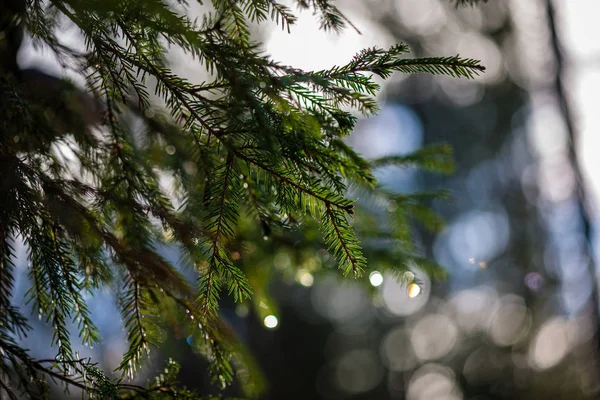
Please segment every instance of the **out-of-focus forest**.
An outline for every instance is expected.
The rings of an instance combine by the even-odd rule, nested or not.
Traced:
[[[600,170],[594,155],[598,127],[593,94],[598,92],[598,29],[592,17],[600,8],[596,1],[536,0],[491,0],[476,6],[458,8],[446,0],[341,0],[337,3],[363,35],[349,29],[339,35],[319,31],[310,14],[302,14],[291,36],[259,26],[255,33],[275,59],[303,68],[314,69],[342,63],[362,47],[407,42],[417,56],[456,54],[481,60],[488,71],[473,81],[426,75],[398,75],[385,83],[378,117],[360,121],[349,143],[368,157],[407,153],[429,143],[451,143],[457,163],[456,174],[443,176],[389,167],[376,172],[389,189],[402,193],[450,190],[451,200],[436,200],[432,205],[446,220],[446,228],[438,235],[419,230],[418,243],[425,253],[447,269],[447,280],[431,281],[425,273],[416,275],[423,282],[421,294],[410,299],[404,286],[388,275],[372,275],[373,294],[319,267],[327,252],[308,258],[303,272],[291,276],[285,272],[291,257],[277,250],[260,262],[281,272],[272,284],[270,294],[280,308],[275,327],[245,305],[223,304],[221,311],[257,358],[266,379],[269,399],[407,399],[411,400],[556,399],[596,399],[600,392],[596,236],[596,188],[600,183]],[[107,370],[114,369],[125,347],[121,325],[111,319],[117,312],[112,292],[108,291],[91,302],[93,314],[102,332],[105,346],[92,350]],[[145,370],[150,377],[168,356],[182,361],[181,382],[191,387],[209,388],[205,362],[191,351],[189,340],[174,333]],[[25,343],[37,356],[52,355],[44,335],[48,328],[41,323]],[[19,54],[22,65],[44,65],[44,55],[26,48]],[[174,58],[182,74],[194,78],[183,59]],[[20,297],[28,286],[24,276],[15,295]],[[165,247],[164,254],[172,260],[178,260],[174,250]],[[387,206],[391,213],[398,206],[391,202]]]

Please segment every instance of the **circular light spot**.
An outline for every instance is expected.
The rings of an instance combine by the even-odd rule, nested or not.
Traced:
[[[284,269],[290,266],[291,264],[291,259],[289,255],[283,252],[280,252],[275,255],[274,260],[274,264],[277,269]]]
[[[186,173],[191,176],[193,176],[197,173],[198,169],[197,165],[193,162],[188,161],[183,164],[183,168]]]
[[[490,310],[496,310],[499,300],[495,290],[486,286],[481,286],[476,288],[460,291],[453,295],[448,301],[444,307],[444,313],[452,317],[457,323],[461,330],[467,333],[473,333],[483,330],[487,330],[490,317]]]
[[[414,298],[418,296],[421,292],[421,287],[417,284],[413,283],[408,286],[407,293],[410,298]]]
[[[306,287],[310,287],[314,284],[314,279],[313,275],[309,272],[305,270],[299,270],[296,276],[297,281],[302,285]]]
[[[357,320],[370,314],[370,299],[364,289],[361,285],[350,284],[346,284],[333,276],[325,276],[318,280],[311,294],[311,300],[314,310],[319,314],[337,323],[344,323]]]
[[[557,317],[549,320],[540,328],[529,350],[529,359],[531,365],[538,369],[543,369],[550,368],[556,365],[565,357],[569,350],[570,345],[568,335],[568,325],[565,319],[561,317]]]
[[[491,315],[488,328],[491,339],[499,346],[505,346],[514,345],[526,335],[529,330],[531,323],[531,317],[522,297],[512,295],[502,296],[499,302],[498,306]]]
[[[524,281],[527,287],[531,290],[535,292],[538,292],[542,287],[544,283],[544,279],[541,274],[540,274],[536,272],[530,272],[525,276]]]
[[[380,286],[383,282],[383,275],[378,271],[372,271],[369,276],[369,280],[372,286],[376,287]]]
[[[470,259],[469,261],[481,268],[488,266],[485,260],[489,260],[494,258],[504,250],[509,243],[510,233],[507,214],[502,210],[497,210],[493,212],[474,211],[462,216],[454,222],[448,229],[448,233],[443,240],[445,243],[440,242],[437,246],[447,247],[454,262],[459,262],[461,267],[471,269],[472,267],[464,264],[465,255],[469,255]]]
[[[426,364],[417,370],[412,376],[409,383],[406,398],[409,400],[431,400],[429,399],[459,400],[463,398],[461,390],[456,383],[455,376],[449,368],[434,364]]]
[[[427,303],[429,295],[429,287],[430,283],[429,278],[426,274],[419,270],[415,270],[415,278],[412,280],[418,279],[420,283],[419,289],[422,294],[415,298],[411,298],[407,285],[403,278],[396,280],[393,276],[385,277],[382,287],[381,293],[385,309],[395,316],[404,316],[411,315],[418,311]],[[414,288],[411,293],[414,295],[418,289]]]
[[[397,201],[391,200],[387,203],[386,207],[388,211],[388,212],[392,213],[396,211],[398,207]]]
[[[431,314],[421,319],[415,326],[411,335],[411,343],[418,358],[422,360],[431,360],[443,357],[450,352],[457,342],[458,336],[458,330],[453,320],[447,316],[442,314]]]
[[[342,356],[335,368],[335,382],[341,391],[351,394],[357,394],[366,392],[377,386],[383,377],[383,372],[380,363],[376,354],[368,350],[352,350]]]
[[[249,307],[244,304],[240,304],[236,307],[235,311],[236,315],[237,315],[242,318],[246,317],[249,313]]]
[[[402,278],[403,282],[407,285],[412,284],[415,278],[415,274],[414,273],[410,271],[407,271],[403,273]]]
[[[278,320],[276,316],[272,315],[269,315],[264,318],[264,324],[267,328],[271,329],[275,328],[278,324]]]
[[[415,356],[406,331],[401,327],[397,327],[386,334],[381,344],[380,352],[382,360],[385,366],[392,371],[407,371],[412,369],[417,366],[417,360]]]
[[[170,145],[166,147],[165,150],[168,155],[174,155],[176,151],[176,150],[175,146],[171,145]]]

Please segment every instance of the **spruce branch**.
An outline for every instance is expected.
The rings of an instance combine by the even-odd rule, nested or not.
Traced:
[[[375,47],[363,50],[356,55],[353,60],[344,66],[318,72],[315,75],[337,79],[343,79],[348,76],[357,80],[355,73],[371,73],[382,78],[388,78],[392,72],[441,74],[459,77],[471,78],[486,70],[477,60],[457,56],[449,57],[435,57],[408,59],[399,57],[409,51],[408,46],[402,43],[393,46],[386,50]]]
[[[303,185],[294,181],[283,173],[278,171],[273,167],[268,166],[260,161],[247,156],[236,151],[236,156],[248,162],[257,166],[285,184],[322,202],[327,205],[328,204],[333,205],[343,210],[349,214],[353,214],[354,205],[349,201],[327,192],[323,188],[319,188],[312,185],[307,184]]]
[[[366,266],[366,260],[362,253],[359,241],[355,236],[353,231],[347,222],[346,217],[337,210],[332,208],[331,204],[327,203],[325,212],[322,218],[321,225],[325,241],[333,252],[335,256],[340,262],[340,266],[343,270],[346,276],[351,272],[357,277],[361,276],[362,272]]]
[[[388,165],[392,165],[402,167],[417,167],[429,171],[447,174],[454,172],[455,165],[452,155],[452,148],[446,144],[439,144],[425,147],[406,155],[396,156],[386,156],[371,161],[371,167],[376,168]]]
[[[238,169],[235,164],[235,157],[233,153],[228,152],[225,165],[214,173],[215,177],[210,183],[210,188],[206,191],[208,202],[209,213],[204,220],[204,225],[210,233],[210,246],[206,271],[201,271],[202,275],[198,282],[199,290],[198,301],[203,319],[210,318],[215,318],[218,308],[218,298],[221,285],[218,280],[222,279],[226,284],[230,293],[236,301],[240,301],[251,296],[250,285],[244,275],[230,260],[223,248],[223,240],[235,236],[234,227],[239,216],[240,189],[241,185]]]
[[[155,318],[153,314],[146,312],[146,303],[143,297],[142,287],[130,274],[126,279],[124,286],[125,291],[120,301],[121,305],[121,312],[124,324],[127,330],[127,339],[129,346],[120,363],[117,370],[128,376],[132,379],[136,370],[141,364],[141,360],[144,354],[149,354],[151,340],[156,340],[155,330],[159,327],[150,325],[147,319]]]
[[[287,30],[288,33],[290,33],[290,27],[295,24],[297,19],[295,15],[291,12],[290,8],[284,5],[279,3],[275,0],[268,0],[266,1],[271,11],[271,18],[277,25],[281,21],[282,30]]]
[[[73,355],[68,321],[77,320],[78,335],[88,346],[100,340],[81,290],[93,291],[119,279],[125,280],[119,303],[129,345],[118,369],[131,377],[151,347],[163,341],[164,314],[172,325],[184,319],[200,349],[210,357],[214,382],[224,386],[232,381],[236,364],[244,376],[254,373],[245,351],[219,315],[219,303],[224,290],[237,302],[266,297],[271,270],[255,270],[279,246],[300,247],[299,252],[312,252],[326,242],[345,275],[359,276],[367,267],[366,256],[382,257],[401,272],[410,263],[419,263],[435,277],[440,268],[419,258],[412,244],[411,221],[416,218],[432,229],[441,229],[441,220],[423,204],[433,198],[388,193],[376,183],[372,170],[384,165],[413,166],[437,172],[449,172],[452,165],[447,147],[424,148],[414,153],[368,161],[340,139],[353,131],[357,119],[348,108],[370,115],[377,111],[375,77],[388,78],[393,72],[441,74],[471,79],[485,70],[478,61],[459,57],[406,58],[407,45],[362,50],[346,64],[319,71],[304,71],[274,62],[250,36],[250,24],[271,20],[287,32],[297,20],[291,9],[275,0],[213,0],[214,10],[197,23],[188,16],[185,1],[176,7],[162,0],[136,1],[31,0],[11,18],[10,33],[29,34],[36,43],[51,48],[63,66],[85,77],[91,96],[62,79],[50,77],[42,91],[31,78],[33,71],[16,71],[16,57],[0,83],[0,253],[0,372],[11,376],[11,384],[2,386],[14,399],[13,384],[30,396],[47,395],[44,377],[99,397],[144,398],[160,394],[197,399],[199,394],[178,388],[174,364],[152,384],[143,387],[108,379],[96,366]],[[32,284],[27,296],[40,316],[52,324],[60,358],[50,366],[49,360],[35,360],[13,339],[28,332],[27,320],[11,302],[15,270],[13,240],[24,237],[31,263],[27,270]],[[196,85],[174,73],[169,64],[168,47],[179,48],[212,75],[212,80]],[[324,29],[340,30],[351,23],[330,0],[296,0],[298,6],[315,11]],[[199,273],[195,290],[178,268],[159,255],[157,243],[181,244],[183,260],[196,266]],[[60,42],[55,32],[65,18],[77,26],[85,41],[86,51],[81,53]],[[363,202],[371,197],[379,208],[393,201],[397,209],[382,230],[377,224],[378,214]],[[167,115],[155,115],[151,92],[165,103]],[[381,239],[400,243],[394,251],[371,245]],[[77,171],[61,153],[68,148],[76,157]],[[173,178],[173,193],[161,186],[164,177]],[[361,202],[352,201],[347,194],[359,187]],[[347,215],[359,217],[363,223],[353,227]],[[260,251],[241,251],[248,242]],[[274,239],[265,245],[262,235]],[[319,227],[323,237],[311,233]]]

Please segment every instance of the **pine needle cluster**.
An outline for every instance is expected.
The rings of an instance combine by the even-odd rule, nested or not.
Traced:
[[[28,84],[28,72],[3,63],[0,81],[0,392],[12,399],[47,397],[49,379],[97,398],[172,398],[199,398],[198,394],[176,386],[177,364],[169,363],[166,372],[145,388],[127,384],[153,347],[161,343],[171,322],[193,335],[195,344],[210,359],[215,382],[225,387],[237,376],[247,380],[248,395],[260,389],[252,377],[252,361],[219,314],[219,300],[227,295],[237,302],[268,302],[268,268],[258,263],[259,255],[272,254],[272,249],[320,249],[324,244],[344,275],[360,278],[371,268],[366,260],[372,256],[400,274],[415,263],[437,275],[443,272],[420,257],[411,238],[411,219],[419,218],[436,230],[442,223],[423,203],[437,195],[397,195],[378,185],[372,171],[382,165],[414,166],[445,173],[453,168],[448,147],[427,148],[408,155],[367,161],[344,142],[358,121],[353,109],[368,117],[378,110],[374,96],[379,88],[372,77],[388,78],[393,72],[441,74],[470,79],[484,70],[478,61],[459,57],[407,58],[407,45],[365,49],[346,64],[319,71],[305,71],[273,61],[251,37],[250,25],[270,20],[288,32],[297,20],[291,8],[274,0],[212,0],[212,10],[200,21],[190,19],[184,0],[171,3],[161,0],[15,0],[2,3],[1,31],[30,36],[35,46],[51,51],[64,66],[86,78],[86,91],[65,80],[55,79],[50,87]],[[128,348],[118,368],[123,378],[111,380],[91,360],[79,358],[72,348],[69,326],[73,320],[81,343],[91,346],[102,341],[84,298],[109,284],[118,288],[122,322],[127,333]],[[30,329],[25,312],[14,305],[15,242],[26,244],[30,284],[27,299],[34,313],[53,327],[52,345],[58,354],[54,360],[35,360],[18,342]],[[212,80],[197,85],[172,72],[168,59],[168,48],[180,48],[211,74]],[[295,0],[297,8],[313,10],[323,29],[339,31],[350,23],[330,0]],[[85,41],[85,52],[66,46],[58,33],[67,24],[74,25]],[[181,247],[181,265],[170,264],[156,249],[162,242]],[[198,278],[193,283],[181,272],[184,265],[191,266]],[[394,204],[393,219],[381,216]],[[4,35],[3,45],[14,44],[14,38]],[[390,246],[370,245],[381,239],[389,241]],[[357,202],[349,193],[371,200]],[[165,104],[157,108],[156,96]]]

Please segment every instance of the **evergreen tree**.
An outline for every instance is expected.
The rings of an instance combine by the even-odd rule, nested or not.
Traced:
[[[406,58],[408,47],[400,43],[388,49],[372,48],[362,51],[346,64],[319,71],[304,71],[274,62],[251,37],[249,25],[271,20],[289,32],[296,19],[290,8],[273,0],[212,0],[212,10],[199,22],[190,18],[183,0],[172,3],[159,0],[1,0],[0,13],[0,393],[12,399],[48,397],[48,379],[96,398],[197,398],[201,395],[176,386],[177,364],[170,362],[164,373],[144,387],[127,384],[153,347],[161,342],[170,323],[194,337],[197,349],[209,358],[215,382],[225,387],[237,376],[249,397],[258,394],[251,359],[219,313],[219,300],[225,293],[237,302],[268,302],[268,287],[271,271],[257,262],[259,256],[286,247],[300,258],[304,249],[318,249],[325,243],[342,274],[364,280],[370,268],[366,258],[377,257],[379,269],[388,269],[400,276],[415,265],[440,278],[444,271],[422,256],[411,239],[410,219],[419,219],[435,230],[442,222],[422,203],[445,194],[398,195],[378,185],[372,170],[385,165],[414,166],[443,173],[452,171],[450,149],[443,145],[426,148],[408,155],[366,160],[342,139],[351,133],[357,119],[352,109],[366,116],[377,112],[374,77],[387,78],[394,72],[443,74],[470,79],[485,69],[476,60],[458,57]],[[108,285],[119,289],[121,314],[129,346],[118,369],[123,378],[112,381],[90,359],[80,359],[72,350],[69,323],[77,323],[79,340],[90,346],[101,341],[83,296]],[[33,312],[52,326],[56,359],[36,360],[18,342],[30,330],[25,312],[13,304],[14,241],[23,241],[28,249],[30,289],[27,293]],[[15,57],[25,34],[38,46],[52,51],[63,67],[85,76],[86,91],[66,80],[19,68]],[[172,72],[166,57],[168,47],[178,47],[196,60],[212,77],[211,81],[196,85]],[[296,8],[313,10],[323,29],[338,31],[350,23],[330,0],[295,0]],[[67,22],[75,25],[85,40],[84,53],[62,43],[57,31]],[[165,242],[181,248],[182,260],[176,267],[158,254],[157,245]],[[186,278],[181,269],[189,266],[197,275],[195,283]],[[393,219],[381,213],[391,201],[395,204]],[[160,182],[165,175],[173,182],[173,195]],[[154,106],[152,93],[162,99],[164,107]],[[70,152],[70,162],[61,155]]]

